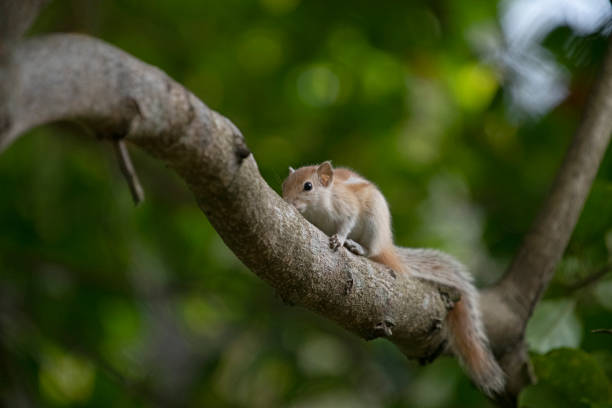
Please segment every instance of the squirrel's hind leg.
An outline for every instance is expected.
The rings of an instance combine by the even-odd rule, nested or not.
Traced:
[[[360,244],[355,241],[351,239],[346,239],[344,246],[351,252],[357,255],[362,256],[367,256],[367,252]]]

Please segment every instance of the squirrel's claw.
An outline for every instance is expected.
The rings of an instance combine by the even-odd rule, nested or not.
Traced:
[[[329,245],[332,250],[336,251],[341,247],[344,245],[344,239],[340,238],[338,234],[335,234],[330,237],[329,241]]]

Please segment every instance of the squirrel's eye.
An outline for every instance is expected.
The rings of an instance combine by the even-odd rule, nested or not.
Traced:
[[[313,187],[311,182],[306,182],[304,185],[304,191],[308,191],[312,190],[312,186]]]

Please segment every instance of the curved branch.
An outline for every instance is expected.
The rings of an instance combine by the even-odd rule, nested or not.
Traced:
[[[576,132],[545,202],[505,275],[495,290],[502,294],[513,304],[516,312],[525,325],[533,310],[551,279],[555,269],[565,250],[581,212],[609,143],[612,132],[612,38],[611,36],[603,68],[598,81],[594,85],[580,125]]]
[[[49,0],[0,0],[0,32],[0,56],[10,48],[13,44],[31,25],[37,16],[40,10]]]
[[[102,138],[123,138],[165,161],[182,176],[194,194],[199,205],[223,240],[246,266],[276,289],[285,302],[301,305],[335,321],[347,329],[366,339],[384,336],[396,344],[408,357],[428,357],[443,344],[444,325],[440,326],[447,310],[438,288],[409,276],[397,276],[383,266],[343,250],[333,253],[328,247],[328,238],[279,197],[263,180],[240,132],[230,121],[208,108],[192,94],[162,72],[101,41],[78,35],[52,35],[25,41],[15,48],[2,80],[10,82],[9,104],[0,107],[0,117],[6,118],[0,132],[0,146],[6,146],[26,130],[44,123],[60,120],[78,120],[86,123]]]
[[[193,95],[162,72],[99,40],[77,35],[51,35],[22,42],[4,56],[0,69],[0,149],[7,146],[22,133],[35,126],[59,120],[83,121],[101,138],[129,141],[168,163],[187,182],[201,208],[224,241],[246,266],[276,289],[285,302],[304,306],[339,323],[343,327],[367,339],[383,336],[396,344],[407,356],[426,359],[443,346],[446,306],[437,287],[404,274],[397,276],[384,267],[343,250],[336,252],[329,251],[327,238],[280,198],[263,180],[240,132],[229,120],[209,109]],[[607,146],[612,126],[612,53],[609,52],[602,77],[544,208],[503,280],[495,287],[482,293],[483,315],[491,343],[509,376],[510,397],[516,396],[529,377],[523,338],[524,328],[533,308],[550,280],[555,266],[566,246]]]
[[[524,339],[525,328],[535,306],[541,298],[550,281],[570,239],[609,143],[612,132],[612,40],[611,36],[602,71],[598,80],[594,85],[580,125],[576,132],[550,191],[537,217],[502,280],[494,287],[484,291],[481,299],[484,304],[497,306],[492,314],[486,306],[483,315],[487,332],[502,366],[508,377],[507,390],[509,395],[516,396],[525,385],[533,382],[533,375],[530,369]],[[514,405],[514,401],[509,401],[507,405]]]

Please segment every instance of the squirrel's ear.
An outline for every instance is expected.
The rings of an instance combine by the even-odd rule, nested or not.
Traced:
[[[291,174],[295,172],[295,169],[293,167],[289,166],[289,174]]]
[[[317,167],[317,173],[319,180],[322,185],[326,187],[330,185],[333,180],[333,169],[330,161],[326,161]]]

